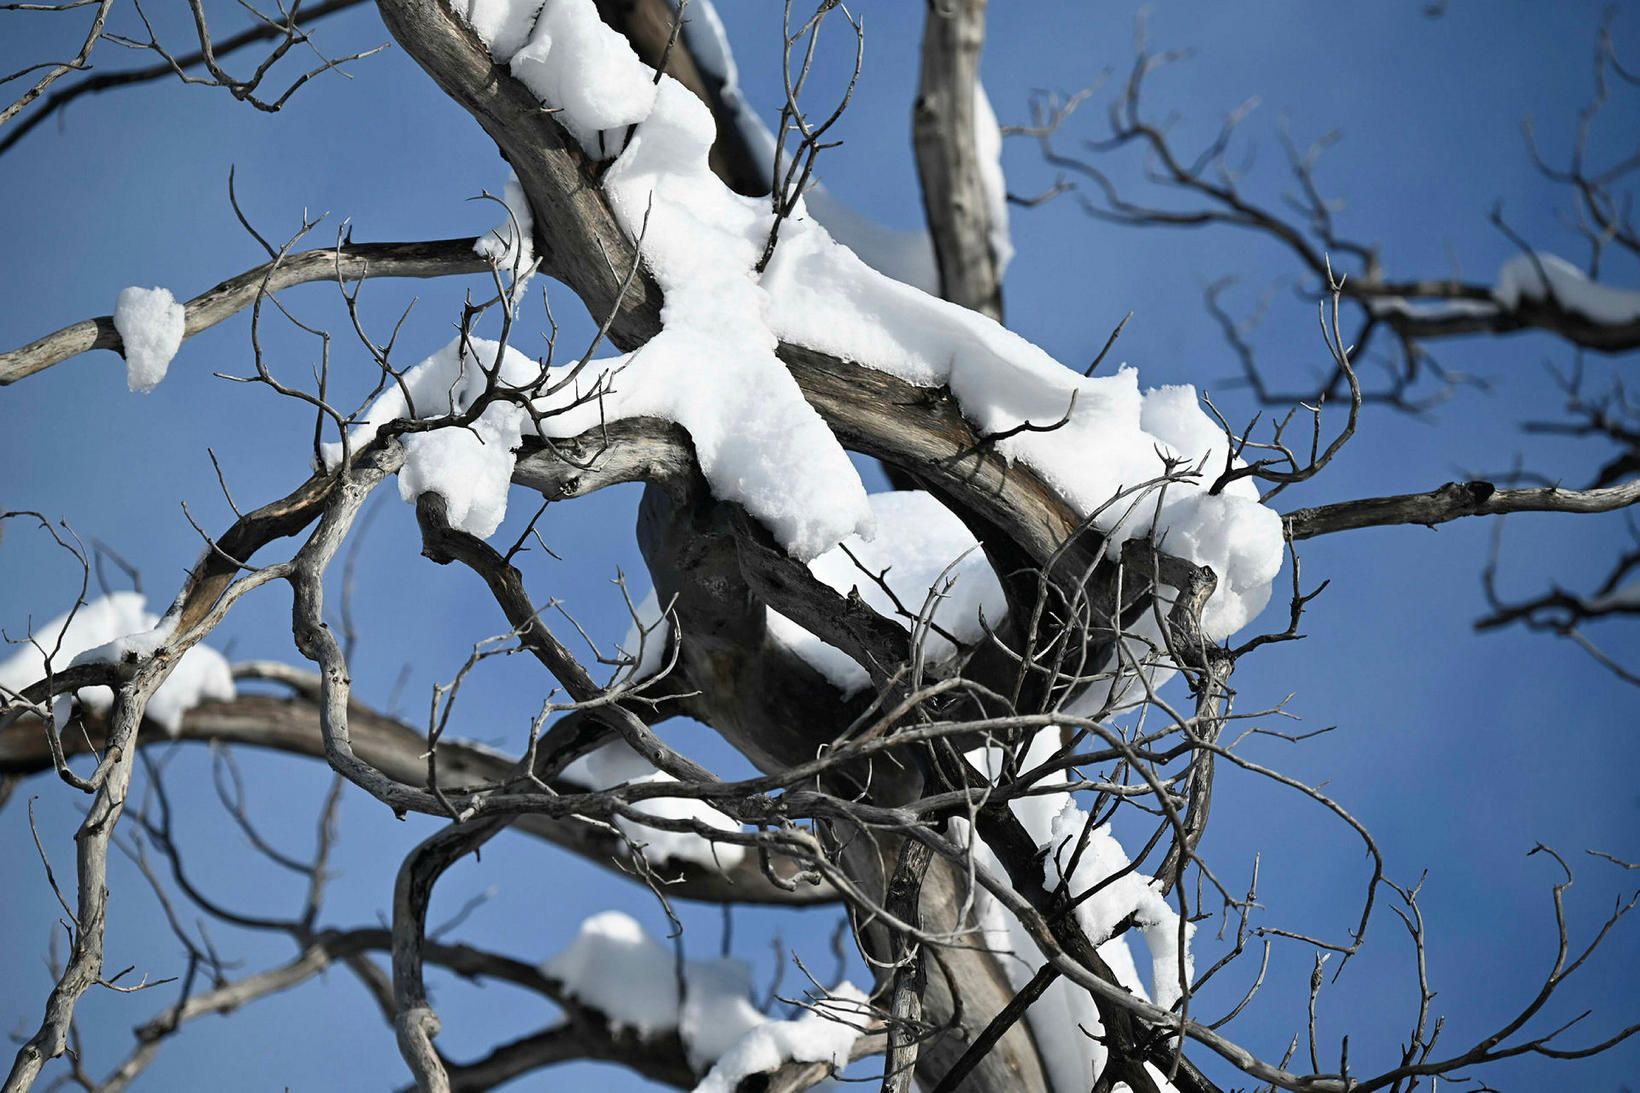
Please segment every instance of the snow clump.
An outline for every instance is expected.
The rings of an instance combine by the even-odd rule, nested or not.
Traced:
[[[1494,298],[1506,307],[1515,308],[1524,300],[1540,301],[1548,299],[1563,309],[1600,324],[1619,325],[1640,321],[1640,291],[1619,288],[1593,281],[1580,269],[1566,260],[1552,254],[1530,253],[1514,256],[1500,268],[1493,291]]]
[[[508,490],[523,434],[531,426],[528,412],[515,402],[497,398],[466,428],[442,428],[402,435],[405,462],[399,473],[399,495],[411,504],[423,493],[437,493],[446,500],[450,525],[485,539],[495,532],[505,515]],[[373,439],[382,426],[397,419],[427,419],[466,413],[486,389],[490,372],[507,388],[525,388],[542,380],[542,366],[517,351],[478,337],[460,337],[404,373],[370,408],[365,417],[348,435],[353,452]],[[326,467],[334,467],[342,459],[343,447],[337,442],[322,446]]]
[[[1008,609],[1000,583],[974,537],[958,517],[923,490],[872,494],[869,498],[877,526],[876,538],[868,541],[856,535],[811,561],[808,568],[819,580],[840,593],[855,591],[872,610],[910,630],[918,620],[904,617],[895,606],[895,599],[920,620],[932,592],[937,593],[928,626],[916,626],[926,664],[937,667],[957,653],[946,633],[967,645],[984,639],[982,619],[997,623]],[[769,633],[816,669],[847,696],[868,687],[871,677],[858,662],[772,609],[768,612]],[[889,589],[885,590],[875,578],[881,575]]]
[[[749,1030],[718,1058],[712,1069],[696,1087],[694,1093],[733,1093],[745,1078],[773,1070],[787,1061],[831,1063],[840,1069],[848,1064],[852,1050],[862,1031],[870,1005],[865,994],[846,982],[830,992],[828,999],[796,1018],[787,1020],[767,1020]]]
[[[172,626],[146,610],[144,596],[134,591],[118,591],[88,602],[34,629],[32,644],[25,644],[0,665],[0,688],[15,693],[46,677],[48,653],[54,670],[87,663],[119,663],[130,658],[149,656],[172,638]],[[182,656],[168,677],[149,699],[144,714],[173,736],[179,732],[184,713],[207,700],[231,701],[236,693],[230,667],[220,652],[198,643]],[[110,686],[81,687],[76,695],[83,707],[102,717],[110,711],[114,695]],[[59,727],[67,721],[71,699],[65,695],[55,700],[53,711]]]
[[[828,1010],[829,1017],[810,1012],[794,1020],[774,1020],[751,1004],[750,968],[733,958],[682,962],[683,998],[679,998],[679,964],[672,951],[647,933],[637,921],[621,911],[606,911],[587,918],[568,948],[542,965],[543,973],[560,982],[565,995],[606,1015],[617,1028],[633,1030],[646,1039],[677,1032],[696,1071],[711,1070],[696,1090],[712,1093],[734,1089],[741,1078],[775,1068],[787,1060],[847,1062],[862,1022],[853,1015],[865,1012],[866,995],[848,983],[841,984],[814,1008]]]
[[[1078,920],[1119,983],[1140,999],[1169,1007],[1179,998],[1180,919],[1147,876],[1129,870],[1130,862],[1106,824],[1093,828],[1068,880],[1072,896],[1098,889],[1077,906]],[[1107,1061],[1099,1012],[1089,992],[1063,977],[1051,984],[1026,1012],[1026,1019],[1041,1049],[1051,1088],[1059,1093],[1089,1089]],[[1019,799],[1009,805],[1042,855],[1044,885],[1053,890],[1070,868],[1088,818],[1067,790]],[[1021,923],[987,889],[975,888],[974,913],[984,945],[999,954],[999,962],[1015,989],[1023,988],[1045,959]],[[951,820],[949,836],[960,845],[970,846],[976,863],[1000,876],[1005,874],[995,854],[963,818]],[[1132,915],[1151,958],[1151,992],[1140,978],[1126,935],[1112,937],[1114,927]],[[1036,733],[1020,763],[1025,770],[1050,759],[1061,747],[1060,730],[1052,725]],[[994,778],[1000,773],[1006,756],[1000,747],[983,747],[968,753],[967,760]],[[1189,944],[1195,928],[1187,923],[1182,953],[1187,980],[1194,969]],[[1041,788],[1067,784],[1062,773],[1042,779]],[[1170,1093],[1176,1088],[1153,1072],[1158,1089]]]
[[[510,171],[501,202],[507,214],[499,224],[475,243],[474,250],[480,256],[489,260],[502,272],[508,275],[519,274],[519,282],[514,288],[514,297],[528,279],[527,274],[534,260],[533,239],[533,215],[516,175]]]
[[[1131,863],[1105,823],[1088,829],[1089,814],[1073,803],[1068,794],[1062,797],[1062,811],[1054,818],[1049,839],[1040,847],[1047,852],[1043,860],[1044,884],[1051,892],[1065,881],[1072,899],[1095,892],[1076,906],[1077,919],[1091,942],[1098,946],[1112,937],[1117,926],[1131,915],[1139,926],[1152,959],[1152,996],[1156,1005],[1168,1008],[1181,997],[1181,956],[1184,983],[1193,981],[1193,965],[1188,944],[1195,924],[1183,923],[1158,890],[1155,880],[1129,869]]]
[[[170,291],[161,287],[148,289],[132,286],[120,291],[112,323],[122,339],[129,390],[148,394],[165,378],[170,363],[180,346],[186,332],[186,315],[184,306],[176,301]]]
[[[666,830],[617,814],[613,823],[635,844],[641,847],[644,858],[652,862],[689,862],[721,870],[731,869],[745,857],[746,848],[736,844],[718,843],[695,833]],[[620,785],[675,782],[675,777],[657,769],[618,738],[570,764],[563,772],[564,779],[597,791]],[[634,811],[663,820],[689,821],[724,832],[739,832],[742,826],[728,815],[698,799],[657,797],[640,800],[631,806]]]
[[[560,108],[557,118],[578,140],[587,154],[596,159],[607,158],[605,148],[618,146],[621,131],[648,116],[657,95],[652,71],[639,60],[624,38],[605,25],[593,1],[546,0],[525,44],[506,58],[512,73],[543,102]],[[503,59],[492,43],[492,56]]]

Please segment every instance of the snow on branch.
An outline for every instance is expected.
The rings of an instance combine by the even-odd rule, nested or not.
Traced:
[[[147,611],[142,593],[121,590],[81,604],[32,631],[23,647],[0,663],[0,692],[15,695],[55,670],[86,664],[118,664],[129,659],[148,658],[174,635],[174,619],[162,624],[160,618]],[[228,701],[235,697],[235,686],[226,660],[215,650],[199,643],[182,655],[173,671],[148,701],[146,715],[175,737],[188,710],[207,700]],[[81,687],[75,695],[83,707],[100,716],[108,714],[115,697],[108,686]],[[59,727],[68,719],[69,696],[61,696],[53,705]]]
[[[190,337],[239,313],[260,297],[297,284],[329,280],[351,281],[367,277],[435,277],[488,271],[491,263],[473,252],[478,240],[470,238],[424,242],[360,244],[350,242],[276,257],[268,263],[224,281],[186,302],[183,338]],[[124,343],[113,315],[82,321],[0,355],[0,386],[8,385],[91,349],[108,349],[124,352]]]
[[[617,1028],[631,1028],[646,1040],[677,1033],[696,1071],[705,1073],[695,1093],[733,1093],[744,1078],[775,1069],[787,1061],[847,1064],[854,1045],[874,1019],[865,994],[845,981],[825,994],[796,1019],[780,1020],[763,1015],[751,1002],[750,970],[741,960],[682,960],[648,933],[630,915],[610,910],[586,919],[568,948],[541,966],[546,976],[559,982],[565,995],[606,1015]]]
[[[1591,280],[1585,272],[1559,256],[1534,252],[1514,256],[1500,268],[1492,292],[1495,299],[1506,308],[1517,309],[1527,300],[1552,304],[1596,324],[1617,327],[1640,323],[1640,290],[1621,288]]]
[[[784,341],[863,363],[919,386],[948,388],[980,435],[1007,435],[992,446],[1005,459],[1033,466],[1082,513],[1094,512],[1125,486],[1154,477],[1167,458],[1216,461],[1225,439],[1198,406],[1148,410],[1131,369],[1112,377],[1082,378],[1027,342],[961,307],[934,298],[872,270],[801,210],[793,214],[762,277],[752,274],[772,216],[765,203],[733,193],[713,174],[707,158],[716,132],[710,111],[682,85],[641,65],[624,38],[601,21],[592,0],[549,0],[525,40],[509,53],[516,36],[491,29],[491,48],[534,90],[590,157],[616,159],[603,177],[603,193],[665,294],[661,332],[632,354],[604,363],[599,411],[611,419],[646,413],[686,427],[715,496],[743,504],[796,558],[812,559],[853,533],[869,539],[873,521],[865,493],[837,440],[805,399],[774,350]],[[1095,523],[1102,532],[1157,536],[1220,576],[1207,626],[1221,637],[1243,626],[1263,605],[1283,556],[1279,522],[1248,487],[1210,495],[1204,482],[1172,484],[1154,511],[1118,532],[1118,513]],[[512,17],[472,16],[475,30],[513,26]],[[1061,428],[1020,432],[1021,425],[1062,419]]]

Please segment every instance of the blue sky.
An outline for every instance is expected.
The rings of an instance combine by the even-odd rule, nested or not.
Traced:
[[[1542,840],[1579,866],[1569,906],[1581,937],[1633,879],[1582,854],[1588,847],[1639,858],[1633,694],[1569,644],[1516,632],[1474,634],[1490,528],[1474,523],[1360,532],[1313,542],[1303,553],[1307,579],[1334,582],[1307,617],[1308,640],[1249,657],[1236,676],[1242,710],[1287,703],[1303,728],[1338,727],[1303,746],[1256,741],[1252,756],[1318,781],[1374,830],[1399,881],[1422,874],[1444,1045],[1466,1043],[1514,1013],[1553,957],[1547,862],[1524,854]],[[259,261],[226,201],[230,165],[244,209],[269,237],[289,235],[305,211],[329,215],[309,239],[326,243],[347,220],[357,240],[443,238],[487,229],[506,168],[478,128],[396,48],[304,88],[279,115],[258,114],[220,91],[165,84],[83,100],[0,159],[0,343],[10,346],[111,307],[124,285],[165,285],[186,297]],[[1378,242],[1392,274],[1490,276],[1514,248],[1486,219],[1494,204],[1536,245],[1582,259],[1558,215],[1567,199],[1530,168],[1519,123],[1534,116],[1554,152],[1586,97],[1602,4],[1457,0],[1436,20],[1413,0],[1358,5],[1270,0],[1241,4],[1158,2],[1148,18],[1151,43],[1197,54],[1154,78],[1151,101],[1185,142],[1209,135],[1223,112],[1255,94],[1248,189],[1272,200],[1287,181],[1275,134],[1282,123],[1301,141],[1342,130],[1319,175],[1324,189],[1345,198],[1343,232]],[[251,368],[244,318],[189,341],[154,395],[130,395],[114,354],[84,356],[0,393],[0,505],[42,510],[113,546],[141,570],[153,607],[167,601],[199,547],[179,503],[210,529],[231,520],[205,450],[214,449],[241,504],[279,497],[306,475],[312,419],[261,390],[209,378]],[[1228,231],[1140,232],[1093,222],[1063,200],[1013,214],[1018,256],[1005,285],[1010,325],[1069,362],[1087,361],[1126,311],[1135,314],[1115,352],[1150,384],[1195,382],[1242,418],[1252,409],[1200,294],[1209,281],[1241,274],[1240,307],[1279,286],[1256,344],[1275,375],[1301,382],[1323,360],[1311,310],[1291,288],[1297,270],[1273,245]],[[1320,480],[1288,491],[1280,507],[1429,488],[1466,473],[1502,472],[1519,452],[1530,467],[1581,484],[1609,452],[1517,431],[1561,403],[1544,367],[1571,359],[1553,340],[1522,336],[1439,346],[1442,362],[1488,378],[1422,419],[1369,411],[1358,438]],[[140,1088],[366,1089],[398,1083],[402,1064],[373,1004],[345,973],[191,1029],[163,1050]],[[408,667],[397,711],[421,719],[430,688],[503,623],[471,575],[422,561],[409,509],[391,496],[380,502],[360,553],[358,693],[385,708]],[[1209,852],[1237,885],[1258,850],[1271,922],[1341,936],[1366,873],[1358,843],[1308,805],[1246,778],[1224,777]],[[555,953],[586,914],[621,906],[659,932],[665,922],[644,891],[521,837],[501,840],[444,882],[443,914],[475,889],[496,889],[460,934],[532,961]],[[887,224],[912,228],[921,216],[908,140],[920,5],[864,0],[866,75],[821,172],[834,193]],[[1133,7],[1104,3],[993,4],[983,73],[1001,121],[1023,122],[1032,89],[1074,90],[1131,63]],[[0,817],[0,932],[0,1028],[33,1027],[49,982],[41,961],[58,911],[42,883],[22,809],[31,794],[58,873],[71,861],[76,795],[49,778],[25,785]],[[615,573],[646,585],[631,531],[636,492],[618,489],[550,511],[541,530],[563,561],[535,555],[525,566],[533,592],[562,597],[601,642],[625,631]],[[1349,1032],[1358,1068],[1390,1058],[1415,1002],[1405,935],[1383,914],[1366,951],[1322,997],[1323,1035]],[[402,822],[357,793],[348,797],[328,923],[366,925],[386,913],[401,852],[435,827],[429,819]],[[1621,519],[1515,518],[1507,524],[1503,588],[1529,595],[1556,581],[1587,587],[1628,539]],[[271,868],[251,867],[208,791],[179,794],[179,820],[203,883],[238,907],[294,906],[301,893]],[[78,576],[40,535],[13,525],[0,543],[0,619],[12,631],[67,606]],[[447,1051],[463,1058],[551,1020],[534,998],[435,977]],[[281,847],[303,850],[327,779],[311,762],[244,755],[256,809]],[[462,698],[459,732],[500,746],[519,740],[545,689],[540,671],[515,659],[492,667]],[[1640,934],[1628,928],[1565,989],[1562,1020],[1591,1005],[1590,1036],[1635,1020]],[[400,342],[416,357],[446,342],[468,281],[371,283],[365,315],[379,332],[419,296]],[[109,962],[167,976],[181,961],[137,875],[122,864],[116,868]],[[1256,1051],[1278,1057],[1300,1018],[1309,956],[1279,949],[1262,998],[1234,1028]],[[826,970],[835,913],[735,913],[736,945],[767,977],[773,936]],[[777,104],[777,4],[721,2],[751,101]],[[1616,1090],[1640,1068],[1640,1046],[1560,1071],[1527,1059],[1490,1074],[1499,1088]],[[242,604],[218,634],[234,656],[291,659],[286,593],[272,588]],[[82,1006],[94,1072],[125,1050],[124,1034],[170,995],[92,993]],[[311,285],[286,296],[301,317],[336,329],[336,368],[368,384],[333,287]],[[67,18],[8,14],[0,71],[63,48]],[[388,39],[367,8],[323,26],[322,46],[345,54]],[[525,1079],[518,1089],[643,1086],[616,1068],[582,1066]],[[1014,191],[1036,193],[1054,180],[1028,140],[1014,140],[1004,157]],[[304,376],[317,347],[269,324],[270,362],[286,376]],[[257,969],[289,955],[279,941],[224,930],[218,944]],[[685,910],[691,951],[715,953],[722,921],[716,908]],[[1611,104],[1604,147],[1640,129],[1633,92]],[[729,772],[733,760],[697,726],[678,725],[674,738]],[[589,333],[568,290],[550,289],[570,347]],[[1640,11],[1625,5],[1614,26],[1626,57],[1640,58]],[[209,776],[198,749],[178,751],[171,768],[178,787]],[[1640,656],[1633,634],[1610,626],[1596,635],[1617,655]],[[1097,137],[1108,89],[1066,134]],[[1627,362],[1592,359],[1594,377],[1617,375]],[[1632,288],[1640,271],[1618,265],[1607,276]],[[538,300],[525,311],[527,331],[543,326]],[[498,538],[535,510],[520,502]],[[99,62],[127,60],[104,43]]]

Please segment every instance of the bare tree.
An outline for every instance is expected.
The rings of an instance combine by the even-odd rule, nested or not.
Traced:
[[[161,616],[107,585],[123,558],[52,513],[4,512],[0,531],[49,541],[76,573],[78,592],[59,621],[7,620],[16,651],[0,668],[0,792],[52,772],[85,809],[71,852],[14,805],[63,914],[52,989],[23,1036],[3,1089],[28,1090],[43,1077],[97,1091],[129,1087],[184,1028],[344,968],[374,999],[418,1090],[484,1090],[571,1060],[605,1060],[675,1088],[801,1091],[845,1074],[893,1091],[1413,1090],[1484,1076],[1485,1065],[1529,1054],[1568,1062],[1605,1052],[1640,1029],[1619,1014],[1555,1024],[1557,999],[1640,898],[1625,894],[1590,928],[1565,906],[1573,868],[1556,851],[1542,980],[1483,1034],[1444,1038],[1419,894],[1332,785],[1272,768],[1251,745],[1286,733],[1287,697],[1238,704],[1238,666],[1296,640],[1321,590],[1300,563],[1311,538],[1516,513],[1611,514],[1640,502],[1635,407],[1619,383],[1603,391],[1584,359],[1640,348],[1640,296],[1614,286],[1611,260],[1640,256],[1632,214],[1633,148],[1609,158],[1599,119],[1639,81],[1602,27],[1591,94],[1564,163],[1532,138],[1528,154],[1568,195],[1589,255],[1579,267],[1536,249],[1494,213],[1521,251],[1494,283],[1389,272],[1383,255],[1339,229],[1312,150],[1287,145],[1294,190],[1283,203],[1252,192],[1238,167],[1240,110],[1204,148],[1186,148],[1146,104],[1158,72],[1180,58],[1145,43],[1114,91],[1038,97],[1024,126],[1054,178],[1022,207],[1058,200],[1131,227],[1222,227],[1273,239],[1297,261],[1319,377],[1313,390],[1279,390],[1220,284],[1206,298],[1268,423],[1177,388],[1141,394],[1131,373],[1097,374],[1122,325],[1087,368],[1067,368],[1000,326],[1009,242],[998,129],[978,73],[987,30],[984,0],[929,1],[910,118],[927,234],[893,240],[840,215],[820,183],[866,62],[864,22],[836,0],[785,7],[773,127],[744,98],[720,21],[707,0],[376,0],[385,32],[494,143],[514,173],[480,237],[362,244],[307,217],[279,242],[229,199],[265,261],[180,304],[162,290],[126,290],[117,309],[0,354],[0,386],[23,382],[98,348],[122,353],[133,389],[154,387],[184,340],[248,312],[249,354],[216,374],[308,422],[288,493],[247,508],[214,466],[232,520],[214,529],[184,509],[204,545]],[[1319,484],[1376,411],[1418,413],[1464,385],[1431,346],[1528,330],[1553,335],[1572,356],[1565,415],[1527,427],[1615,443],[1621,451],[1582,489],[1526,468],[1410,493],[1283,507],[1288,487]],[[5,6],[12,18],[91,18],[77,55],[8,73],[26,88],[0,115],[0,154],[81,95],[176,77],[274,114],[319,76],[369,76],[372,47],[322,52],[314,28],[355,3],[282,7],[219,39],[196,0],[185,45],[139,5],[113,30],[114,1]],[[353,570],[377,494],[397,477],[428,563],[471,571],[497,634],[445,671],[415,723],[354,695],[359,641]],[[678,925],[670,947],[605,914],[539,965],[522,939],[450,940],[481,896],[439,924],[432,901],[459,863],[520,832],[632,880]],[[1319,930],[1262,904],[1258,868],[1210,854],[1215,783],[1225,771],[1301,799],[1363,851],[1356,903],[1344,922]],[[865,972],[860,988],[808,968],[780,1018],[679,941],[679,903],[841,908]],[[596,642],[533,563],[582,497],[632,482],[643,486],[636,534],[654,596],[619,594],[632,626],[619,649]],[[334,926],[328,901],[340,810],[349,799],[438,823],[399,863],[388,921]],[[1476,564],[1492,607],[1479,628],[1520,625],[1571,637],[1628,683],[1640,669],[1592,642],[1586,623],[1640,611],[1630,550],[1586,588],[1512,600],[1498,586],[1502,546]],[[1363,1053],[1322,1016],[1342,969],[1395,929],[1412,942],[1400,1050]],[[557,1010],[550,1024],[463,1061],[445,1049],[429,968],[525,990]],[[261,829],[240,769],[242,746],[309,757],[324,792],[311,851],[293,855]],[[169,979],[109,961],[110,861],[123,854],[152,891],[181,954]],[[378,279],[472,277],[463,299],[439,293],[456,334],[437,352],[409,349],[361,298]],[[261,863],[230,892],[196,874],[173,803],[208,792]],[[464,739],[463,700],[506,657],[535,663],[534,715],[487,745]],[[210,639],[229,614],[271,585],[289,590],[290,659],[227,661]],[[1312,970],[1280,1041],[1241,1033],[1276,951],[1302,952]],[[89,992],[168,992],[131,1041],[76,1019]],[[752,770],[730,777],[662,725],[685,717],[709,726]],[[289,959],[247,971],[217,943],[223,928],[279,939]],[[564,349],[551,299],[568,291],[592,317],[584,344]],[[172,775],[173,740],[210,744],[210,787]],[[300,284],[330,285],[337,334],[287,301]],[[876,459],[900,492],[869,499],[844,452]],[[316,349],[308,376],[270,347],[281,323]],[[148,65],[87,76],[90,58],[122,46]],[[295,876],[294,911],[275,913],[264,873]],[[92,1068],[80,1038],[125,1045],[112,1069]],[[1140,194],[1110,164],[1137,151]],[[507,507],[535,514],[499,533]],[[1635,866],[1604,852],[1590,869]]]

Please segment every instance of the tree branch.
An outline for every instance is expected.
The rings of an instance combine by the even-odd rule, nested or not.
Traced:
[[[989,206],[982,177],[975,128],[980,54],[984,43],[986,0],[928,0],[922,43],[919,86],[913,114],[913,141],[924,207],[940,276],[941,296],[1000,321],[1003,312],[998,257],[992,246]]]
[[[4,154],[34,128],[82,96],[116,88],[163,79],[177,75],[179,69],[195,68],[206,61],[204,51],[196,51],[140,68],[95,74],[53,91],[38,109],[17,123],[0,141],[0,154]],[[248,45],[286,35],[287,27],[264,19],[235,35],[211,43],[212,55],[218,59]],[[323,18],[360,5],[366,0],[326,0],[300,13],[307,26]]]
[[[319,248],[279,258],[217,284],[186,303],[185,339],[216,325],[253,304],[260,297],[302,283],[329,280],[357,281],[369,277],[435,277],[489,271],[491,263],[474,251],[475,237],[408,243],[342,244],[336,247]],[[91,349],[109,349],[123,353],[123,344],[110,316],[102,316],[73,324],[10,352],[0,353],[0,386],[8,385]]]
[[[245,693],[231,702],[208,702],[187,712],[176,739],[249,745],[319,759],[325,754],[317,704],[309,697],[280,698]],[[710,902],[764,903],[798,906],[834,901],[838,895],[829,885],[802,884],[789,891],[770,882],[756,861],[748,859],[725,872],[690,862],[651,863],[650,867],[672,897]],[[394,779],[415,784],[425,779],[425,736],[356,702],[350,707],[349,721],[354,747],[362,758]],[[515,827],[629,878],[626,843],[605,824],[524,814],[515,821]],[[439,778],[448,786],[485,784],[505,778],[513,768],[513,759],[481,746],[457,741],[440,742]],[[0,728],[0,774],[19,777],[52,769],[41,725],[21,718]],[[64,749],[72,756],[106,746],[102,723],[87,718],[87,733],[64,737]],[[158,745],[172,738],[145,730],[139,742]],[[783,877],[797,872],[796,866],[776,858],[773,865]]]
[[[1492,483],[1482,481],[1452,482],[1425,493],[1362,499],[1297,510],[1284,516],[1290,539],[1299,540],[1360,528],[1406,524],[1432,526],[1465,517],[1525,512],[1600,513],[1624,508],[1640,501],[1640,479],[1621,485],[1589,490],[1570,490],[1554,487],[1497,490]]]

